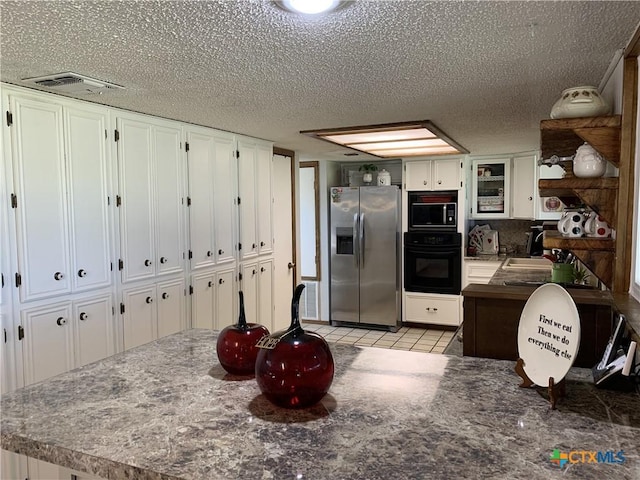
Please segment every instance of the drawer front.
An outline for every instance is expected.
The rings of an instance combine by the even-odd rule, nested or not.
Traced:
[[[441,325],[453,325],[458,326],[460,323],[460,304],[459,297],[455,296],[453,297],[419,296],[406,295],[406,321],[410,322],[425,323]]]
[[[467,277],[487,277],[489,278],[493,276],[500,266],[502,262],[489,262],[475,261],[467,264]]]

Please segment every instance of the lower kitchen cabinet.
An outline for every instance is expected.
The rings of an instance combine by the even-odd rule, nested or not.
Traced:
[[[411,293],[407,292],[405,295],[405,322],[456,326],[460,325],[460,296],[455,295]]]
[[[114,328],[114,314],[112,297],[110,293],[99,296],[52,304],[22,310],[20,314],[23,336],[24,384],[28,385],[106,357],[115,353]]]
[[[186,293],[184,280],[180,278],[172,281],[168,281],[129,289],[123,292],[123,301],[121,308],[123,315],[123,338],[125,350],[144,344],[156,339],[186,329],[185,298]]]
[[[492,277],[500,267],[503,261],[465,260],[464,267],[463,288],[470,284],[476,283],[479,284],[488,284]]]
[[[8,480],[16,480],[20,479],[31,480],[100,480],[102,478],[64,467],[23,455],[8,451],[3,449],[1,452],[1,478]]]
[[[191,280],[192,296],[191,300],[192,310],[192,327],[219,330],[225,327],[236,323],[235,306],[238,300],[234,283],[235,277],[235,268],[221,271],[204,273],[193,275]]]
[[[242,279],[241,287],[244,293],[245,309],[247,322],[254,323],[258,323],[266,327],[271,331],[273,328],[273,260],[270,258],[255,262],[244,264],[242,268]]]

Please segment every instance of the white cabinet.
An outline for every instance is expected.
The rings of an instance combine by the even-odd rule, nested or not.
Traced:
[[[183,156],[180,150],[181,128],[169,122],[151,123],[146,118],[132,115],[122,115],[117,118],[120,195],[118,199],[120,215],[121,259],[122,281],[126,283],[136,280],[149,279],[162,274],[180,273],[184,271],[183,186]]]
[[[28,479],[29,480],[100,480],[100,478],[86,473],[74,470],[54,464],[30,457],[5,450],[1,450],[1,473],[0,478],[8,480]]]
[[[462,187],[461,180],[462,164],[460,160],[454,159],[440,159],[436,160],[431,160],[408,162],[405,165],[405,180],[406,190],[457,190]]]
[[[254,323],[259,323],[265,326],[271,331],[273,328],[273,259],[267,259],[259,262],[254,262],[243,265],[241,284],[244,295],[245,307],[247,322]]]
[[[225,327],[236,323],[235,306],[238,300],[234,285],[235,269],[192,275],[192,328],[203,328],[219,330]]]
[[[186,293],[184,279],[180,278],[174,280],[127,289],[123,293],[123,300],[122,304],[124,345],[125,350],[147,343],[163,336],[178,332],[186,328],[185,306],[185,297]]]
[[[511,200],[511,218],[526,219],[535,219],[535,207],[537,200],[536,170],[537,168],[537,155],[532,155],[513,156],[512,165]]]
[[[464,267],[463,288],[472,283],[481,284],[488,284],[492,277],[500,267],[503,262],[499,261],[465,260]]]
[[[28,458],[24,455],[19,454],[2,449],[0,452],[0,478],[10,480],[24,479],[32,480],[28,473]]]
[[[461,322],[460,296],[456,295],[422,294],[420,293],[405,293],[405,321],[407,322],[458,326]]]
[[[473,159],[471,176],[472,190],[470,210],[471,217],[476,219],[509,218],[511,201],[510,196],[511,164],[511,157],[502,159]]]
[[[107,116],[105,112],[91,106],[64,106],[39,100],[35,98],[9,95],[12,114],[11,139],[15,192],[11,198],[16,212],[20,298],[22,302],[108,286],[111,282],[111,269],[109,237],[109,168],[108,153],[105,143]]]
[[[238,177],[240,204],[240,253],[242,260],[259,255],[271,253],[273,248],[272,203],[272,146],[268,144],[242,139],[238,141]]]
[[[235,258],[236,204],[235,206],[236,190],[235,143],[232,135],[207,129],[191,127],[186,131],[188,147],[187,155],[189,186],[190,250],[192,270],[197,270],[219,264],[233,262]]]
[[[113,322],[114,313],[111,293],[107,293],[96,297],[52,304],[22,310],[20,314],[23,336],[24,384],[28,385],[65,372],[69,370],[106,357],[115,353]]]

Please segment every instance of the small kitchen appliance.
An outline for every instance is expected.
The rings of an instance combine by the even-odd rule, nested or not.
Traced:
[[[409,192],[408,197],[409,201],[408,214],[409,212],[408,225],[409,231],[419,231],[428,229],[447,230],[445,229],[457,230],[457,192],[441,191],[443,192]]]

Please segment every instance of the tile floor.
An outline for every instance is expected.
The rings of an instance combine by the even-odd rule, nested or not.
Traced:
[[[442,330],[431,328],[426,329],[405,327],[400,328],[395,334],[387,331],[334,326],[308,323],[303,325],[304,328],[322,335],[328,342],[343,343],[361,346],[370,346],[382,348],[437,353],[442,353],[454,336],[456,331]]]

